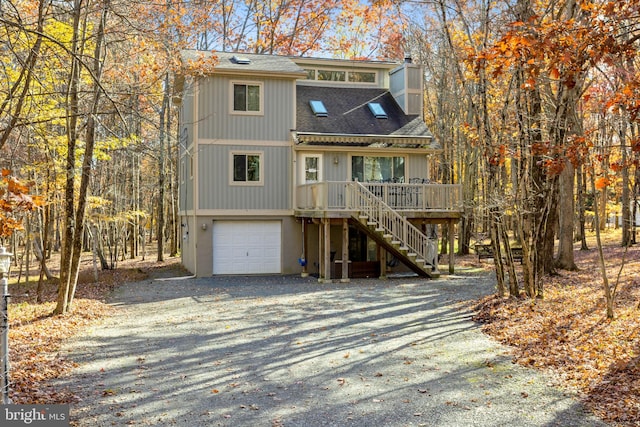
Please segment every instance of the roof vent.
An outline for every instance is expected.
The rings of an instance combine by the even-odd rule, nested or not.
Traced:
[[[322,101],[318,100],[310,100],[309,102],[312,110],[316,117],[326,117],[328,116],[328,112]]]
[[[373,103],[368,103],[368,106],[373,115],[378,119],[386,119],[389,117],[388,116],[381,104],[376,102],[371,102]]]
[[[232,57],[232,61],[237,64],[246,65],[251,63],[251,61],[249,58],[241,56],[235,55]]]

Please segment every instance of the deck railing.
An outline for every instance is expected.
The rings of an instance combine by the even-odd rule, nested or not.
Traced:
[[[365,182],[360,184],[387,205],[395,210],[460,211],[462,207],[462,189],[460,184],[414,184],[392,183],[377,183]],[[324,182],[311,183],[298,186],[296,190],[296,208],[302,210],[316,209],[323,210],[351,210],[355,208],[347,203],[347,189],[356,182],[350,181],[322,181]]]

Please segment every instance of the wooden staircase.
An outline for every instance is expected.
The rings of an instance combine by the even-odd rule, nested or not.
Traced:
[[[358,182],[351,182],[347,194],[352,213],[352,219],[354,224],[417,274],[423,277],[436,278],[440,276],[437,263],[437,240],[430,238],[368,189]]]

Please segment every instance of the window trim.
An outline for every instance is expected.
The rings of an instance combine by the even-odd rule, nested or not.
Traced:
[[[255,151],[235,150],[229,152],[229,186],[264,186],[264,152],[260,151]],[[259,181],[235,181],[234,177],[235,157],[236,155],[253,156],[258,156],[259,160]]]
[[[229,110],[231,114],[236,115],[246,115],[255,116],[264,115],[264,83],[259,81],[237,80],[231,80],[229,88]],[[234,101],[235,89],[234,91],[236,85],[251,86],[259,86],[259,111],[239,110],[235,110]]]

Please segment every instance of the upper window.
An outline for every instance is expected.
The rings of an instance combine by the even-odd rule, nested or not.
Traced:
[[[233,112],[238,113],[258,114],[262,112],[262,83],[233,82],[232,85],[233,91],[232,108]]]
[[[346,81],[346,75],[345,71],[325,70],[317,70],[317,80],[330,81]]]
[[[306,80],[314,80],[328,82],[346,82],[351,83],[374,84],[377,82],[377,73],[374,71],[346,71],[334,69],[320,69],[308,68],[304,71],[307,73]]]
[[[250,185],[261,184],[263,180],[262,163],[262,153],[254,153],[244,152],[242,153],[236,152],[232,154],[232,184],[248,184]]]
[[[348,74],[349,82],[375,83],[376,73],[372,72],[350,71]]]

